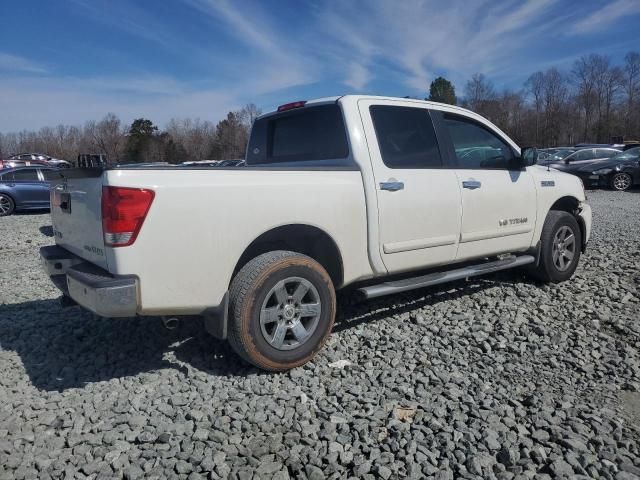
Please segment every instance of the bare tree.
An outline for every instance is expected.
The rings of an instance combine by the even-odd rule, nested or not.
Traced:
[[[532,96],[535,110],[535,145],[539,145],[540,139],[539,134],[540,116],[543,109],[543,94],[544,76],[543,72],[539,71],[531,75],[527,80],[525,84],[525,87]]]
[[[640,53],[636,52],[629,52],[625,57],[625,63],[621,75],[621,86],[625,96],[624,109],[624,129],[629,134],[635,135],[640,137],[640,114],[638,106],[640,98]]]
[[[590,128],[592,121],[592,117],[596,101],[596,90],[597,76],[595,71],[596,55],[591,55],[582,57],[575,62],[572,72],[577,87],[576,98],[577,103],[581,109],[583,116],[583,129],[582,140],[585,141],[589,138]]]
[[[495,90],[492,83],[481,73],[475,73],[465,86],[465,104],[473,111],[489,116],[490,104],[496,97]]]
[[[116,164],[121,158],[124,150],[125,142],[125,131],[119,118],[114,113],[108,113],[100,122],[96,123],[92,122],[88,122],[86,128],[89,132],[94,146],[102,153],[106,154],[109,161]]]

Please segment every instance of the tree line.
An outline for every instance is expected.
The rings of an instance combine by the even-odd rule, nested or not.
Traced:
[[[110,163],[162,161],[172,163],[210,159],[243,159],[251,125],[256,117],[262,113],[254,104],[248,104],[239,110],[229,112],[225,118],[216,124],[206,120],[196,119],[171,119],[162,132],[151,120],[143,118],[136,119],[129,125],[124,124],[115,114],[109,113],[100,121],[87,121],[84,126],[59,125],[55,127],[44,127],[37,131],[24,131],[13,133],[0,133],[0,159],[19,152],[33,152],[44,153],[56,158],[74,161],[81,153],[105,154]]]
[[[586,55],[576,60],[570,68],[564,71],[554,67],[531,74],[520,90],[506,89],[498,91],[492,82],[479,72],[464,84],[464,98],[459,103],[453,85],[445,78],[440,77],[432,81],[427,99],[466,107],[488,118],[519,144],[542,147],[588,143],[610,143],[625,140],[640,140],[640,53],[634,51],[627,53],[622,64],[614,65],[609,56],[594,54]]]
[[[629,52],[620,65],[615,65],[608,56],[593,54],[582,56],[565,71],[554,67],[531,74],[520,89],[497,89],[491,80],[481,73],[474,74],[464,85],[464,96],[459,100],[452,83],[440,76],[431,83],[427,99],[466,107],[488,118],[519,144],[542,147],[588,143],[610,143],[613,139],[640,140],[640,52]],[[252,121],[262,112],[252,103],[239,110],[231,112],[217,124],[201,119],[172,119],[162,131],[148,119],[140,118],[126,125],[112,112],[99,121],[87,121],[84,126],[43,127],[39,130],[0,134],[0,158],[19,152],[37,152],[73,161],[79,153],[105,153],[111,163],[165,161],[173,163],[192,160],[241,158],[244,154]]]

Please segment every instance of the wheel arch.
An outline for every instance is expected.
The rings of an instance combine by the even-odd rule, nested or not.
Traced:
[[[15,196],[5,191],[0,191],[0,195],[3,195],[7,197],[13,202],[14,206],[14,210],[18,210],[18,203]]]
[[[586,246],[586,226],[583,219],[579,214],[581,201],[575,197],[570,195],[568,195],[560,198],[555,201],[550,208],[549,211],[564,211],[571,214],[576,220],[580,229],[581,237],[581,249],[584,254]]]
[[[344,275],[344,267],[341,252],[334,239],[325,231],[318,227],[306,224],[286,224],[271,229],[263,233],[256,238],[247,246],[238,260],[231,276],[231,281],[245,264],[257,256],[275,250],[289,250],[309,256],[322,265],[329,275],[335,287],[339,288],[343,283]]]

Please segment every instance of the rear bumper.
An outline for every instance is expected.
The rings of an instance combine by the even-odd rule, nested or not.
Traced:
[[[61,291],[83,307],[103,317],[128,317],[135,316],[138,311],[138,284],[137,277],[128,275],[114,275],[78,257],[61,247],[54,245],[40,248],[41,261],[46,272],[50,277],[52,281]]]

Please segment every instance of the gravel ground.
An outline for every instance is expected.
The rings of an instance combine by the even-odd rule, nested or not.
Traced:
[[[599,191],[588,193],[594,210],[594,233],[588,250],[572,282],[551,286],[530,283],[516,271],[360,304],[343,295],[337,326],[326,348],[312,363],[284,374],[266,374],[243,364],[224,343],[208,337],[198,322],[184,322],[177,330],[166,331],[158,318],[103,320],[75,308],[61,309],[56,299],[58,294],[38,267],[37,248],[52,241],[38,230],[50,224],[48,215],[21,215],[0,219],[0,478],[309,478],[517,478],[590,477],[622,480],[640,478],[640,271],[640,192],[622,193]]]

